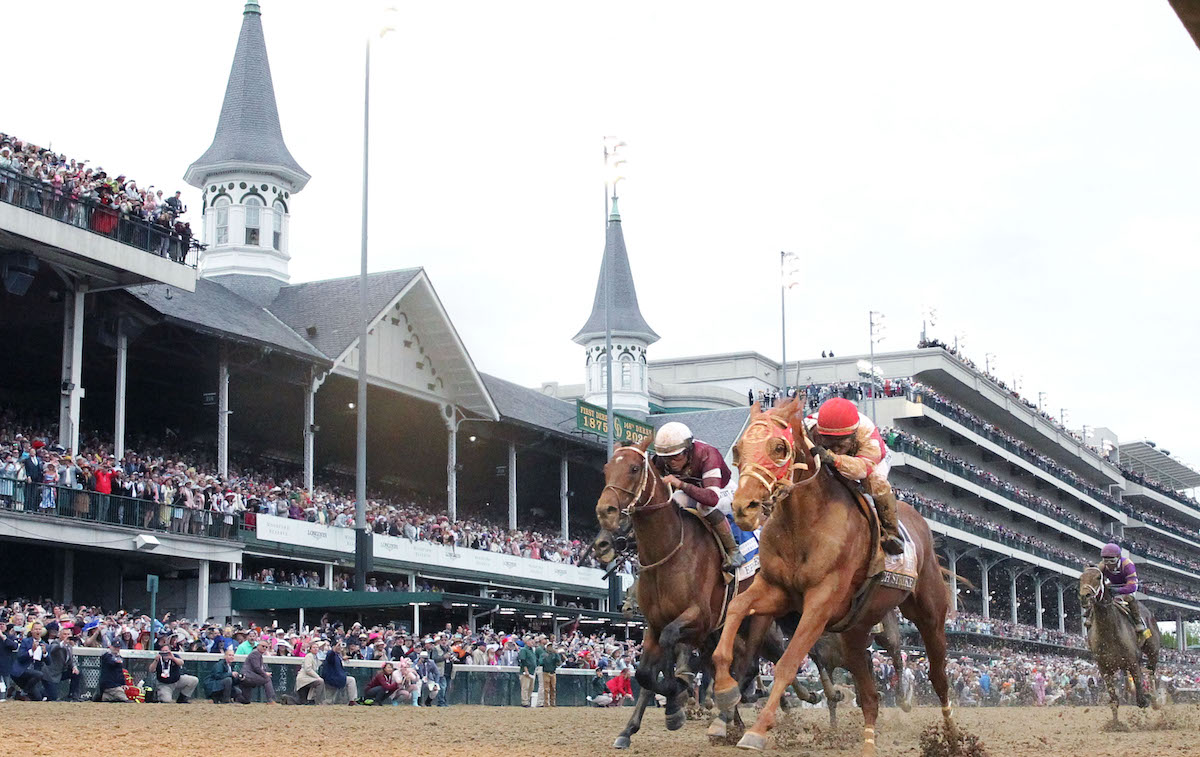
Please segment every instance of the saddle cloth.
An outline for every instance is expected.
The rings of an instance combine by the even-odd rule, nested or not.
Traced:
[[[878,516],[872,497],[843,479],[848,489],[854,497],[867,521],[871,534],[871,552],[866,579],[851,601],[850,609],[844,616],[827,627],[828,631],[840,633],[857,623],[875,590],[881,585],[905,592],[911,592],[915,586],[917,575],[917,562],[916,547],[903,521],[898,522],[900,535],[904,543],[904,551],[899,555],[887,555],[880,546],[881,536]]]

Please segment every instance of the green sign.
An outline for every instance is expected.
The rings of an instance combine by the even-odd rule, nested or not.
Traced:
[[[582,401],[577,399],[577,429],[606,437],[608,433],[608,421],[606,409]],[[653,427],[646,423],[637,421],[614,413],[615,418],[613,427],[614,439],[617,443],[636,444],[647,438],[652,438],[654,433]]]

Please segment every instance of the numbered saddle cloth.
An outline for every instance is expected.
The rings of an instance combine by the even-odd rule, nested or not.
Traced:
[[[731,515],[725,514],[733,534],[745,561],[743,565],[738,568],[735,578],[739,582],[751,577],[756,574],[760,566],[759,553],[759,537],[762,529],[756,529],[752,531],[743,531],[734,523]]]

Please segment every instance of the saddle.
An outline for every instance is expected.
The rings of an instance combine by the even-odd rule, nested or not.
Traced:
[[[909,594],[915,586],[917,572],[915,545],[903,522],[898,520],[898,529],[904,544],[903,554],[892,556],[884,553],[881,546],[881,528],[873,499],[856,483],[851,482],[841,475],[834,476],[846,487],[866,520],[871,538],[866,579],[852,598],[850,610],[840,619],[826,627],[829,632],[840,633],[857,624],[875,592],[880,586],[896,589]]]

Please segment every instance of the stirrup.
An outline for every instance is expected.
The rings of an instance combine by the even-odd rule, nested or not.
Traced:
[[[745,558],[739,550],[731,552],[726,552],[723,564],[724,569],[728,572],[732,573],[745,564]]]

